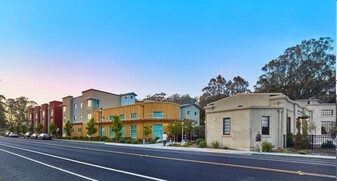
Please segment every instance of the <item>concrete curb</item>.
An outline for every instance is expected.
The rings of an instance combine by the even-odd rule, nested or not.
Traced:
[[[132,147],[145,148],[162,149],[171,150],[186,151],[205,152],[209,153],[228,154],[234,154],[263,156],[275,156],[292,157],[309,158],[330,159],[336,159],[336,156],[332,156],[312,155],[295,154],[287,153],[280,153],[262,152],[262,153],[250,151],[234,150],[206,148],[199,148],[183,147],[163,146],[162,143],[158,144],[129,144],[119,143],[88,141],[74,140],[56,139],[54,140],[73,142],[89,143],[98,144],[112,145],[117,146]]]

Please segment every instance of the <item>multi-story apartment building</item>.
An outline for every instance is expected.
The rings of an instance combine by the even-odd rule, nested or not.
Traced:
[[[195,121],[193,123],[194,126],[199,126],[200,124],[200,110],[199,106],[198,106],[194,104],[182,104],[184,105],[180,105],[179,116],[180,119],[186,119]]]
[[[334,103],[323,103],[319,100],[315,99],[304,99],[294,101],[312,111],[312,119],[315,124],[317,130],[313,130],[310,134],[317,135],[323,135],[330,134],[331,129],[335,126],[336,122],[336,104]]]
[[[54,122],[59,130],[62,130],[62,102],[58,101],[52,101],[48,103],[50,104],[43,104],[40,106],[36,106],[33,108],[29,108],[28,111],[27,126],[33,125],[35,128],[40,122],[43,126],[43,132],[48,133],[49,131],[49,126],[51,122]],[[57,133],[60,134],[60,133],[61,132]]]
[[[136,100],[135,97],[138,96],[134,93],[122,94],[119,95],[111,93],[93,89],[82,91],[82,95],[77,97],[69,96],[63,98],[62,110],[63,114],[63,124],[65,124],[68,120],[72,123],[73,127],[73,131],[72,136],[86,136],[86,123],[93,117],[92,113],[93,111],[103,109],[125,105],[135,104]],[[63,129],[63,134],[65,137],[65,133]]]
[[[94,136],[104,136],[112,138],[114,137],[114,133],[111,129],[112,125],[113,116],[119,116],[122,122],[123,128],[122,126],[121,135],[123,137],[140,138],[144,138],[144,126],[147,125],[152,126],[152,133],[147,136],[153,138],[158,137],[162,137],[163,132],[168,132],[167,126],[179,120],[179,105],[175,103],[168,102],[146,101],[144,102],[138,102],[134,104],[128,105],[124,105],[120,106],[101,110],[97,110],[93,112],[93,117],[96,121],[99,127],[98,131]],[[76,136],[76,129],[75,134]]]

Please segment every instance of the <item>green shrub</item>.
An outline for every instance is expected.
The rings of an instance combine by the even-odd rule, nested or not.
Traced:
[[[132,141],[132,139],[127,139],[126,138],[125,143],[130,144]]]
[[[299,150],[298,153],[301,154],[307,154],[307,152],[303,150]]]
[[[225,146],[224,145],[223,149],[229,149],[229,147]]]
[[[159,137],[155,137],[155,141],[159,140],[161,138]]]
[[[196,144],[199,145],[201,141],[206,141],[203,139],[199,138],[197,139],[196,140]]]
[[[265,140],[265,141],[262,142],[262,151],[265,152],[271,152],[272,150],[272,149],[276,146],[271,143]]]
[[[281,148],[280,147],[279,152],[284,153],[288,152],[287,151],[285,148]]]
[[[324,142],[321,146],[321,148],[325,148],[334,149],[337,147],[333,144],[333,141],[329,141],[331,140]]]
[[[140,144],[139,140],[132,140],[131,143],[134,144]]]
[[[155,140],[152,138],[148,138],[147,141],[149,143],[153,142]]]
[[[125,138],[121,137],[119,141],[119,143],[125,143]]]
[[[287,137],[286,141],[287,143],[287,147],[293,147],[294,145],[294,138],[293,140],[294,137],[292,133],[287,133]]]
[[[199,144],[200,149],[201,148],[205,148],[207,146],[206,141],[201,141]]]
[[[214,140],[211,142],[212,148],[219,148],[219,144],[217,140]]]
[[[74,140],[78,140],[78,138],[79,137],[75,136],[71,138]]]

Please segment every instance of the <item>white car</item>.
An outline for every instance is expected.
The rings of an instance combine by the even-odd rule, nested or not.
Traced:
[[[9,137],[19,137],[18,133],[14,132],[11,132],[9,135]]]

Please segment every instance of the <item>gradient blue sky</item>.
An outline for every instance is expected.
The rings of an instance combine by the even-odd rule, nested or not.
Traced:
[[[282,54],[286,48],[299,44],[302,40],[327,36],[336,40],[336,0],[252,0],[191,1],[171,0],[162,1],[154,0],[113,0],[109,1],[83,0],[40,0],[0,0],[0,93],[8,98],[24,96],[41,104],[70,95],[77,96],[84,90],[93,88],[115,93],[135,92],[139,98],[159,92],[164,92],[170,95],[175,93],[189,94],[193,97],[202,95],[202,88],[206,86],[211,78],[221,74],[228,80],[238,75],[249,81],[251,89],[255,84],[258,78],[262,73],[261,68],[272,59]]]

